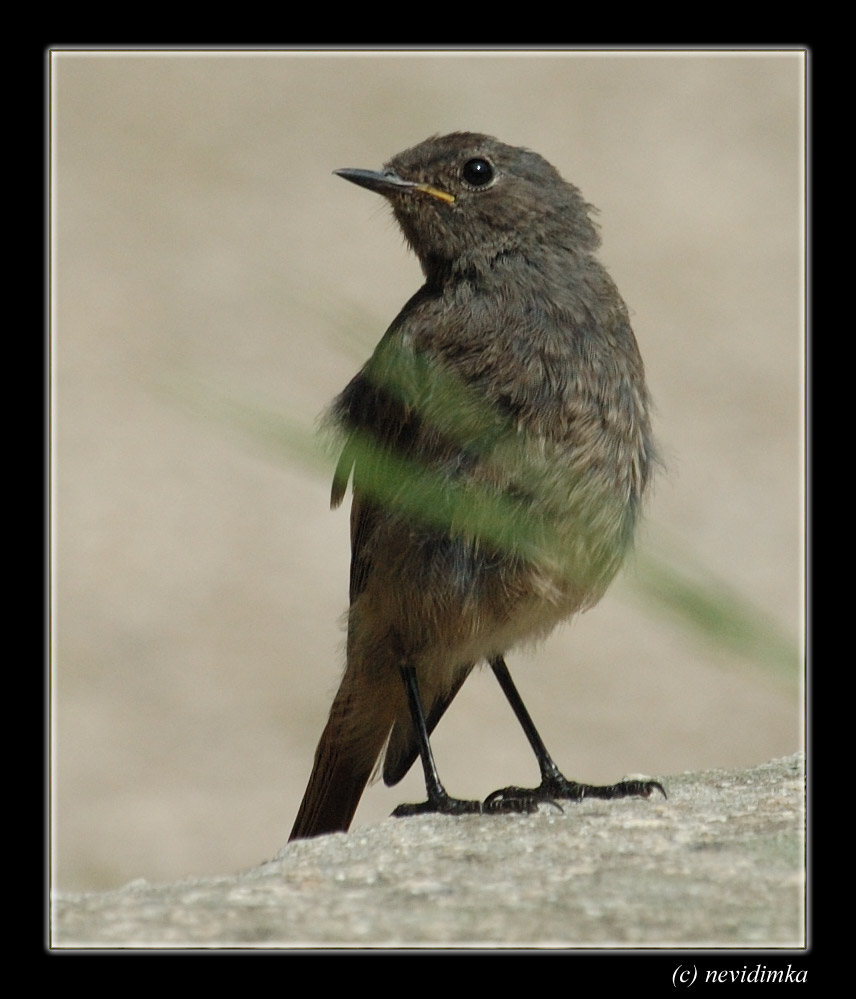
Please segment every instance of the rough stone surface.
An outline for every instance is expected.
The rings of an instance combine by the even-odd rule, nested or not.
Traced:
[[[155,885],[140,880],[106,893],[57,894],[53,899],[52,940],[53,947],[213,948],[218,947],[346,948],[383,947],[704,947],[799,948],[805,946],[805,773],[802,753],[747,770],[714,770],[666,779],[669,799],[597,801],[543,808],[534,816],[393,819],[370,829],[289,844],[271,861],[240,874]]]

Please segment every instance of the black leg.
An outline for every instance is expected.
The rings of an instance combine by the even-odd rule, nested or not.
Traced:
[[[514,684],[504,659],[500,656],[490,660],[491,668],[524,731],[537,759],[541,775],[541,785],[532,789],[509,787],[493,792],[485,801],[483,806],[484,812],[501,812],[532,811],[538,802],[555,801],[559,799],[580,801],[587,796],[608,799],[627,797],[649,797],[654,790],[658,790],[666,798],[666,792],[659,782],[651,780],[631,780],[605,786],[595,786],[569,781],[563,776],[549,754]]]
[[[427,813],[437,813],[455,815],[482,812],[481,802],[456,799],[449,796],[440,781],[430,744],[424,712],[419,694],[415,668],[411,666],[403,666],[400,671],[407,695],[412,720],[416,734],[425,778],[427,801],[419,804],[401,804],[392,813],[395,818]]]

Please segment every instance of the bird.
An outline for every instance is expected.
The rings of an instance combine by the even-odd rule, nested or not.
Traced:
[[[377,769],[391,787],[421,759],[427,800],[398,806],[392,815],[529,813],[545,802],[667,794],[659,781],[637,778],[599,787],[566,779],[549,754],[517,690],[505,659],[510,649],[545,637],[560,623],[599,602],[629,552],[658,458],[651,427],[651,405],[642,361],[625,303],[596,253],[601,241],[593,207],[549,162],[535,152],[471,131],[431,137],[393,157],[379,170],[334,170],[338,176],[386,199],[424,274],[424,283],[404,305],[361,370],[334,401],[324,421],[339,449],[330,506],[339,506],[352,482],[350,584],[345,667],[289,840],[348,830],[365,787]],[[537,788],[505,787],[478,801],[454,798],[440,781],[429,737],[474,667],[489,664],[536,756],[542,779]]]

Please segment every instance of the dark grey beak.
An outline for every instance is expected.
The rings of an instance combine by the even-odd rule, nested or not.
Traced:
[[[427,184],[404,180],[393,171],[375,171],[353,168],[334,170],[335,174],[358,185],[388,197],[407,189],[423,192],[448,203],[452,203],[456,200],[453,195]]]
[[[335,170],[335,174],[358,185],[381,194],[391,193],[396,190],[415,187],[414,183],[405,181],[392,171],[375,171],[351,168]]]

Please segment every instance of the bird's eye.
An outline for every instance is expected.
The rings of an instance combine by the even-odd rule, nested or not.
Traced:
[[[495,171],[493,165],[487,160],[483,158],[473,158],[465,163],[463,167],[462,174],[464,181],[468,184],[474,187],[484,187],[492,182],[495,176]]]

